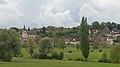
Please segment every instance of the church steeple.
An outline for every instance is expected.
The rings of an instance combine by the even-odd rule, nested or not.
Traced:
[[[25,32],[26,29],[24,24],[24,28],[23,28]]]

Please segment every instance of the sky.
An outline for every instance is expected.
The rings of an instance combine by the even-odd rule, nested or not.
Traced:
[[[60,26],[67,27],[71,27],[80,25],[81,19],[84,16],[88,18],[88,23],[90,24],[94,21],[98,21],[103,22],[101,21],[108,22],[108,21],[113,22],[120,23],[120,0],[0,0],[0,28],[5,28],[16,27],[21,28],[25,25],[32,28],[35,27],[39,28],[45,26],[53,26],[62,27]]]

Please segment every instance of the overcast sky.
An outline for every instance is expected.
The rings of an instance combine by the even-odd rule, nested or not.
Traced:
[[[109,21],[113,22],[120,23],[120,0],[0,0],[0,28],[9,28],[13,26],[21,28],[22,27],[25,25],[28,27],[36,27],[51,26],[62,26],[67,27],[78,26],[80,23],[82,15],[88,17],[88,23],[91,24],[92,22],[97,20],[101,22],[101,21],[105,21],[105,22]]]

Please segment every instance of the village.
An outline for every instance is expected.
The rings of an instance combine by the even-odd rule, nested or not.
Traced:
[[[98,21],[94,21],[91,26],[86,24],[87,17],[82,17],[82,20],[80,26],[79,25],[75,27],[68,28],[64,27],[60,27],[50,26],[39,28],[32,28],[24,26],[23,28],[12,27],[8,29],[0,29],[0,47],[0,60],[2,61],[9,62],[22,61],[32,62],[37,63],[34,61],[37,61],[41,63],[51,61],[51,62],[55,61],[54,63],[58,62],[59,61],[64,63],[65,62],[71,62],[69,61],[76,62],[81,62],[81,64],[84,63],[95,63],[97,62],[99,64],[104,63],[108,63],[105,65],[109,65],[109,63],[119,63],[119,53],[120,35],[120,24],[117,24],[113,22],[105,22],[99,23]],[[118,56],[118,57],[114,57],[117,56]],[[116,58],[118,59],[113,59]],[[12,57],[9,57],[10,56]],[[41,62],[42,61],[44,62]]]
[[[92,36],[90,38],[90,42],[92,42],[96,40],[97,41],[101,44],[104,45],[114,45],[112,44],[116,43],[118,37],[119,39],[120,35],[120,30],[119,30],[116,28],[114,28],[111,32],[107,26],[105,26],[101,32],[103,33],[99,34],[100,31],[96,29],[90,30],[89,31],[90,36],[92,33]],[[25,44],[31,36],[33,38],[38,42],[40,40],[38,40],[40,37],[41,39],[44,34],[42,29],[28,30],[24,27],[23,29],[19,30],[19,34],[22,44]],[[65,44],[71,44],[76,45],[80,43],[80,39],[78,38],[64,38]]]
[[[120,0],[0,0],[0,67],[120,67]]]

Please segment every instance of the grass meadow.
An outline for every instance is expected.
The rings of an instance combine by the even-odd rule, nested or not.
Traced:
[[[102,48],[102,52],[99,52],[99,50],[93,51],[95,52],[90,52],[90,54],[88,60],[90,60],[86,62],[84,61],[76,61],[73,59],[79,58],[83,58],[83,57],[80,50],[76,49],[77,48],[67,47],[69,48],[65,48],[64,50],[56,48],[55,47],[54,52],[58,52],[63,51],[64,53],[64,59],[62,60],[51,60],[45,59],[47,60],[43,59],[34,59],[30,58],[30,57],[29,53],[28,55],[25,49],[22,50],[24,57],[20,58],[13,58],[12,62],[0,62],[0,67],[108,67],[106,66],[111,67],[120,67],[120,64],[105,63],[101,63],[97,61],[100,59],[101,59],[101,57],[103,53],[103,52],[107,52],[108,54],[108,60],[109,58],[109,50],[110,52],[109,48],[103,49]],[[69,61],[68,59],[70,58],[74,60]],[[69,51],[72,51],[72,53],[67,52]]]

